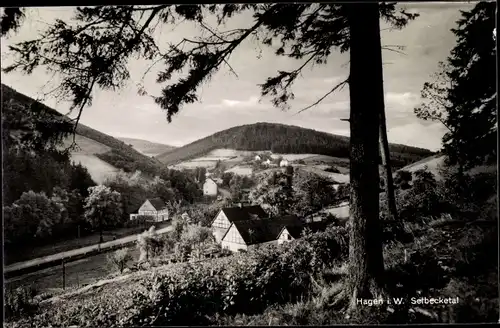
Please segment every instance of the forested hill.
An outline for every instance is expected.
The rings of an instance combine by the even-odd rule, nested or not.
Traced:
[[[275,153],[302,153],[319,154],[345,158],[349,158],[349,137],[341,136],[295,126],[272,123],[258,123],[233,127],[219,132],[155,157],[162,162],[169,165],[174,164],[201,156],[217,148],[225,148],[255,151],[270,150]],[[397,144],[390,144],[391,156],[396,165],[405,165],[415,162],[433,154],[430,150]]]
[[[176,147],[169,145],[158,143],[153,142],[141,139],[121,137],[116,139],[118,139],[124,142],[128,145],[133,147],[136,150],[147,156],[156,156],[163,153],[170,151]]]
[[[85,137],[110,148],[110,150],[104,153],[94,154],[95,156],[117,168],[122,169],[128,172],[132,172],[136,170],[140,170],[144,172],[153,173],[161,166],[161,163],[141,153],[125,143],[113,137],[79,123],[75,134]],[[2,97],[2,103],[7,103],[11,101],[26,107],[35,106],[40,110],[58,116],[63,116],[59,112],[35,100],[30,97],[20,93],[2,83],[1,89]]]

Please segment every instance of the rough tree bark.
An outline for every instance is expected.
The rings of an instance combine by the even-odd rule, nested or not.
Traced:
[[[384,178],[385,190],[387,201],[389,218],[388,219],[392,221],[397,220],[398,216],[397,208],[396,204],[394,187],[390,157],[389,143],[388,143],[386,122],[385,109],[384,99],[382,97],[382,103],[380,107],[380,120],[379,125],[380,151],[382,163],[384,170]],[[382,93],[383,91],[383,84],[382,86]]]
[[[379,7],[377,3],[360,3],[346,5],[350,30],[350,76],[349,81],[350,105],[350,175],[351,195],[350,199],[349,268],[349,278],[346,291],[350,297],[350,310],[356,309],[356,300],[362,298],[372,298],[377,294],[379,278],[383,275],[384,268],[381,237],[379,221],[379,172],[378,168],[379,152],[379,129],[380,113],[383,108],[383,83],[379,15]]]

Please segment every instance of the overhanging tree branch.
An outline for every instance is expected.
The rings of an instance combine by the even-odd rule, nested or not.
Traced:
[[[319,104],[332,93],[339,89],[341,90],[345,85],[349,83],[349,78],[346,79],[335,86],[328,92],[323,96],[317,100],[317,101],[310,105],[298,111],[295,115],[307,110],[318,105]]]

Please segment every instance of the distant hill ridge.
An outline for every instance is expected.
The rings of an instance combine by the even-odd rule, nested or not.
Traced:
[[[167,165],[173,165],[202,156],[215,149],[222,148],[228,148],[237,150],[260,151],[270,150],[275,153],[304,153],[325,155],[343,158],[349,158],[349,137],[337,135],[296,126],[273,123],[259,122],[259,123],[237,126],[221,131],[165,153],[155,156],[158,160]],[[427,149],[398,144],[390,144],[391,158],[395,166],[401,167],[420,160],[435,153]]]
[[[138,169],[144,172],[152,172],[162,166],[160,162],[143,154],[121,141],[111,136],[79,123],[76,130],[76,135],[85,137],[110,148],[109,151],[102,153],[94,153],[93,155],[117,168],[130,172]],[[3,102],[11,99],[20,104],[27,106],[31,106],[35,102],[39,108],[48,113],[58,116],[65,116],[54,109],[53,109],[37,101],[30,97],[18,92],[10,87],[3,84],[1,86]],[[68,141],[64,143],[69,144]]]
[[[160,143],[152,142],[147,140],[134,138],[120,137],[116,139],[118,139],[133,147],[136,150],[145,155],[150,156],[156,156],[156,155],[168,152],[176,148],[175,146]]]

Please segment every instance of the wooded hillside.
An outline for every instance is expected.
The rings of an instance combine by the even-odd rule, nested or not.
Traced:
[[[217,148],[229,148],[239,150],[261,151],[270,150],[275,153],[310,153],[345,158],[349,158],[349,137],[341,136],[295,126],[272,123],[258,123],[233,127],[219,132],[168,152],[157,156],[158,160],[169,165],[192,159],[205,154]],[[390,144],[392,158],[394,166],[403,166],[420,160],[433,154],[430,150],[398,144]]]
[[[77,134],[93,140],[111,148],[111,151],[103,154],[95,154],[95,156],[117,168],[122,169],[127,172],[132,172],[136,170],[140,170],[146,173],[155,173],[161,165],[158,161],[140,153],[132,147],[113,137],[79,123],[76,130]],[[38,102],[30,97],[20,93],[2,83],[2,103],[12,101],[24,106],[31,106],[36,103],[36,107],[41,110],[59,117],[63,115],[55,110]]]

